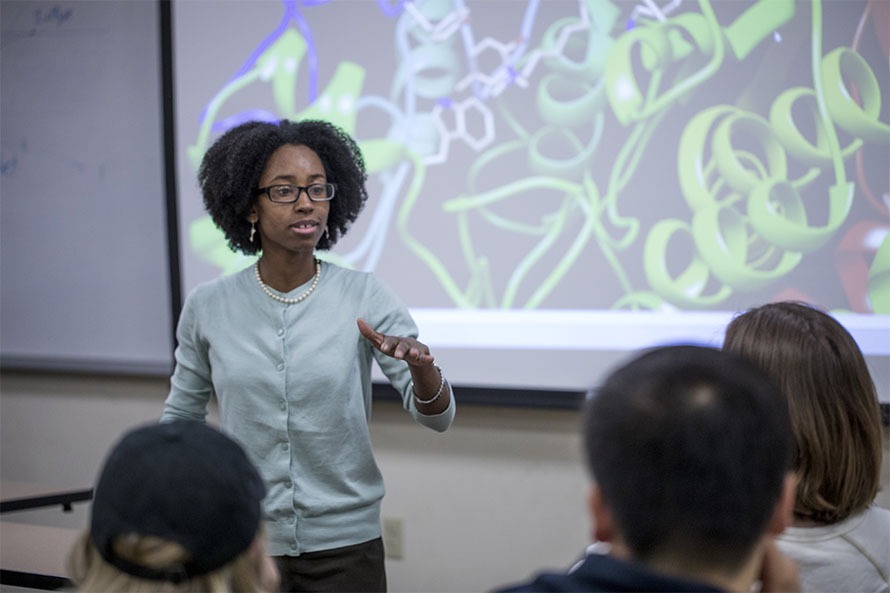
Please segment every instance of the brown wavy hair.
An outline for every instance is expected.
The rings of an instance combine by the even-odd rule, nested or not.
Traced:
[[[824,523],[834,523],[866,508],[872,503],[879,489],[882,454],[880,408],[874,385],[863,356],[852,336],[837,320],[814,306],[798,302],[777,302],[754,308],[735,318],[727,327],[723,349],[746,357],[767,372],[787,399],[796,450],[794,467],[799,479],[794,514],[799,518]]]

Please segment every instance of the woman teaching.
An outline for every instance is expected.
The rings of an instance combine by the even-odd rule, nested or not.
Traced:
[[[417,326],[400,300],[370,273],[349,270],[315,258],[315,249],[330,249],[357,217],[367,199],[366,172],[360,149],[351,137],[326,121],[249,122],[225,132],[206,153],[197,176],[207,211],[233,248],[247,254],[261,253],[255,265],[196,287],[186,299],[178,325],[174,370],[162,420],[178,418],[203,420],[211,393],[217,394],[221,428],[241,443],[260,471],[269,491],[264,506],[268,550],[279,564],[282,591],[383,591],[387,589],[379,514],[385,486],[373,456],[368,426],[371,410],[371,366],[374,359],[401,396],[404,407],[418,423],[441,432],[449,427],[456,411],[450,388],[427,346],[416,340]]]

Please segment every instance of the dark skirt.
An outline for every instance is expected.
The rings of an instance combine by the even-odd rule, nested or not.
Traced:
[[[310,592],[317,593],[369,593],[386,592],[387,588],[382,537],[370,541],[344,547],[305,553],[299,556],[280,556],[274,557],[281,576],[280,592],[285,593]]]

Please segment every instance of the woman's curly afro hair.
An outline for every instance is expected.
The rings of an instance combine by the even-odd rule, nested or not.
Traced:
[[[355,140],[339,128],[325,121],[307,120],[296,122],[282,120],[278,123],[256,122],[244,123],[226,132],[206,151],[198,173],[198,181],[202,191],[205,206],[214,223],[223,231],[231,248],[246,254],[254,254],[262,249],[260,235],[256,235],[253,243],[249,241],[250,224],[247,220],[252,205],[258,197],[254,195],[261,175],[272,153],[283,145],[303,145],[314,151],[319,157],[324,167],[327,181],[337,185],[335,197],[331,200],[328,218],[328,232],[319,239],[317,249],[326,250],[333,246],[355,220],[367,200],[366,171],[363,157]]]

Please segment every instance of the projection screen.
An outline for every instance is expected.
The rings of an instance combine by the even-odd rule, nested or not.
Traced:
[[[585,390],[628,351],[658,344],[684,342],[720,344],[725,326],[736,312],[773,300],[798,298],[829,309],[853,334],[866,354],[883,400],[890,401],[890,295],[888,71],[888,3],[857,0],[805,1],[425,0],[235,1],[219,2],[173,2],[176,134],[183,289],[252,264],[252,259],[232,252],[205,213],[194,176],[203,153],[222,132],[246,120],[327,119],[356,137],[368,164],[370,199],[358,222],[323,260],[376,273],[411,307],[421,333],[455,385]]]

